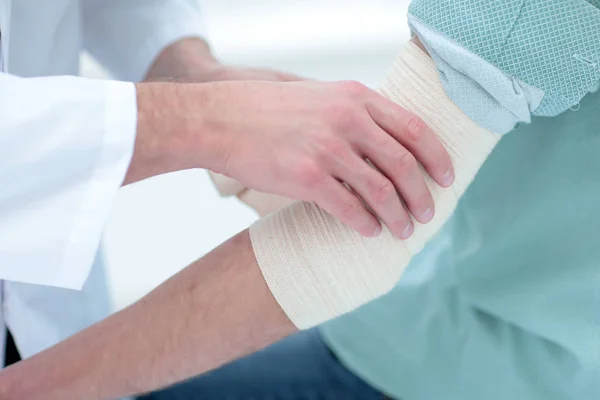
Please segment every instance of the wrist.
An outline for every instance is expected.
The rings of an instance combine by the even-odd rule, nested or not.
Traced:
[[[134,154],[125,181],[125,185],[157,175],[186,169],[199,168],[221,171],[229,147],[224,139],[224,124],[218,116],[218,108],[220,93],[226,85],[210,84],[191,84],[148,82],[136,84],[137,107],[138,119]]]

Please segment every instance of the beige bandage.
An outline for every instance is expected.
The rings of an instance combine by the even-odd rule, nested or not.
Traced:
[[[269,194],[246,188],[245,186],[236,180],[220,174],[209,171],[209,174],[220,195],[224,197],[235,195],[240,200],[252,208],[262,217],[270,213],[280,209],[293,203],[293,200],[280,196]]]
[[[250,234],[257,261],[274,296],[293,323],[300,329],[306,329],[350,311],[384,294],[394,287],[413,256],[418,253],[451,216],[460,198],[495,145],[501,137],[476,125],[447,97],[439,80],[435,65],[431,58],[410,41],[398,58],[380,91],[385,96],[421,117],[436,133],[450,154],[455,169],[456,179],[451,188],[442,189],[423,171],[426,182],[434,198],[436,214],[433,220],[424,226],[413,220],[415,227],[414,235],[406,241],[395,239],[387,229],[377,238],[365,238],[346,227],[314,204],[299,202],[263,218],[251,227]],[[270,211],[268,196],[254,192],[253,203],[264,201],[261,212]]]

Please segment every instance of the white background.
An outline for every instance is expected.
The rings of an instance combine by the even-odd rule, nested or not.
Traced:
[[[200,0],[205,16],[209,39],[217,55],[223,62],[241,65],[267,66],[322,80],[358,80],[372,87],[376,87],[385,74],[401,45],[409,37],[406,22],[407,0]],[[249,225],[255,218],[254,213],[233,199],[220,199],[213,188],[205,171],[193,170],[158,177],[121,189],[105,232],[104,249],[108,263],[109,280],[117,306],[121,307],[135,300],[152,288],[235,233]],[[83,74],[97,76],[102,73],[90,60],[84,59]]]

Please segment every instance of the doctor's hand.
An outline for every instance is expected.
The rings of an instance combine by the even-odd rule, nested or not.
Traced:
[[[363,203],[361,198],[398,238],[407,238],[412,232],[412,224],[403,202],[419,222],[428,222],[433,215],[433,202],[418,165],[418,160],[439,185],[446,186],[452,183],[453,175],[450,158],[436,136],[420,119],[373,91],[355,82],[320,83],[308,81],[294,82],[225,81],[201,84],[155,83],[138,84],[138,132],[153,132],[138,136],[133,165],[137,156],[158,162],[162,159],[178,163],[170,169],[206,168],[236,179],[250,188],[295,199],[314,202],[349,226],[365,236],[377,235],[380,230],[379,222]],[[369,166],[367,157],[376,168]]]
[[[417,117],[373,91],[356,82],[323,83],[297,80],[296,76],[268,70],[225,67],[210,57],[205,42],[192,38],[165,50],[148,73],[148,80],[175,80],[179,82],[212,82],[199,84],[165,83],[138,84],[138,131],[150,130],[151,134],[139,135],[128,180],[133,181],[164,171],[192,168],[206,168],[236,179],[249,188],[298,200],[312,201],[364,236],[375,236],[382,230],[379,221],[370,211],[374,212],[396,237],[404,239],[411,235],[413,228],[409,212],[421,223],[427,223],[434,215],[433,201],[419,168],[419,162],[438,184],[449,187],[454,177],[450,157],[434,133]],[[191,52],[192,45],[204,46],[207,51]],[[152,164],[137,169],[140,163]]]

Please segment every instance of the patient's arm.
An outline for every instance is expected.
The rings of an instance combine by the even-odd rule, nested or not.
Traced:
[[[135,304],[48,350],[0,372],[0,400],[80,400],[113,399],[158,388],[209,370],[226,362],[257,350],[296,331],[271,294],[256,263],[247,232],[243,231],[182,271]]]
[[[263,218],[250,229],[253,248],[265,279],[277,301],[298,328],[308,328],[352,310],[384,294],[394,286],[411,259],[443,225],[452,214],[458,201],[501,136],[478,126],[461,111],[446,95],[440,83],[435,65],[425,52],[413,43],[409,43],[399,57],[381,88],[381,93],[419,116],[434,130],[450,154],[455,170],[455,182],[451,188],[440,188],[423,172],[428,187],[434,197],[436,212],[434,219],[425,226],[414,221],[415,231],[412,237],[404,241],[396,240],[387,229],[377,240],[363,239],[344,227],[312,203],[299,202]],[[283,203],[266,195],[239,188],[230,192],[237,192],[238,196],[264,213]],[[235,185],[217,176],[214,181],[223,188],[226,183],[234,190]]]

